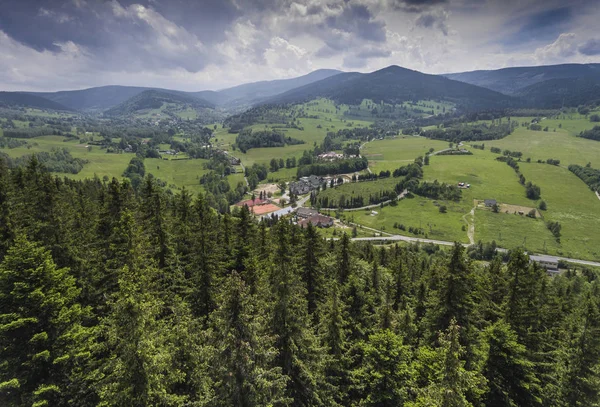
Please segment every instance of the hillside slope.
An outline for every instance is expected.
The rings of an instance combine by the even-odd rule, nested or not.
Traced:
[[[17,106],[44,109],[63,111],[73,110],[59,103],[31,94],[16,92],[4,92],[0,91],[0,105],[11,106]]]
[[[430,99],[451,101],[464,108],[493,108],[504,107],[518,104],[517,100],[494,91],[468,84],[448,79],[441,76],[424,74],[420,72],[396,66],[391,66],[369,74],[349,73],[342,74],[307,85],[268,99],[267,103],[295,103],[310,100],[316,97],[326,97],[341,103],[356,105],[361,103],[363,99],[370,99],[377,103],[382,102],[394,104],[414,100],[423,100]]]
[[[551,108],[572,107],[600,101],[600,77],[583,77],[581,78],[569,78],[551,79],[543,82],[537,83],[517,91],[514,95],[524,99],[531,107]]]
[[[74,110],[104,110],[115,106],[151,88],[144,87],[122,86],[107,86],[97,87],[79,90],[51,92],[39,92],[31,94],[50,100],[68,107]]]
[[[187,94],[160,90],[145,90],[139,94],[108,110],[103,113],[108,116],[124,116],[132,114],[145,109],[160,109],[165,103],[196,108],[214,108],[214,104],[199,98],[191,96]]]
[[[280,94],[302,86],[307,85],[342,73],[341,71],[329,69],[321,69],[296,78],[268,81],[263,81],[244,84],[237,86],[210,93],[210,91],[195,92],[191,94],[213,102],[218,105],[223,105],[231,107],[254,104],[266,98]]]
[[[593,77],[600,77],[600,64],[562,64],[558,65],[506,68],[495,70],[485,70],[447,74],[442,76],[451,79],[483,87],[509,95],[516,94],[519,90],[544,81],[555,79],[580,78]]]

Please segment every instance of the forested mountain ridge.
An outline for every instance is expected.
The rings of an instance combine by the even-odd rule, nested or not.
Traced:
[[[254,82],[240,85],[218,91],[210,91],[188,92],[150,87],[122,86],[115,85],[68,91],[48,92],[20,92],[19,94],[31,95],[51,101],[72,110],[89,111],[101,111],[110,109],[131,99],[146,91],[151,90],[174,94],[185,95],[206,101],[216,106],[221,106],[227,104],[234,106],[250,105],[266,97],[272,96],[306,84],[332,76],[342,72],[337,70],[321,69],[299,77],[279,80]],[[56,105],[47,104],[49,109],[62,110]],[[30,107],[40,107],[39,103]]]
[[[554,79],[568,79],[577,78],[596,77],[600,76],[600,64],[561,64],[557,65],[505,68],[494,70],[482,70],[467,72],[444,74],[443,76],[455,80],[491,89],[506,94],[516,94],[519,90],[538,83]]]
[[[340,74],[341,71],[330,69],[321,69],[296,78],[267,81],[254,82],[240,85],[218,91],[206,91],[191,93],[199,97],[207,97],[208,101],[212,97],[217,105],[235,106],[250,105],[254,104],[264,99],[290,90],[305,85]]]
[[[136,193],[128,181],[72,180],[52,177],[34,158],[26,167],[9,170],[0,162],[0,361],[0,404],[8,406],[150,406],[249,406],[260,405],[287,406],[591,406],[599,403],[600,377],[600,287],[597,273],[589,270],[570,271],[551,279],[519,249],[506,256],[506,266],[498,256],[486,264],[472,261],[460,244],[445,252],[431,246],[383,247],[353,244],[346,234],[337,241],[324,241],[315,228],[299,229],[286,220],[256,223],[246,207],[233,214],[217,215],[200,194],[195,199],[185,190],[176,196],[165,192],[152,177],[146,177]],[[484,255],[476,246],[468,255]]]
[[[4,92],[0,91],[0,106],[4,105],[7,106],[30,107],[42,109],[47,109],[61,111],[66,111],[73,110],[68,107],[47,99],[34,95],[18,92]]]
[[[519,104],[518,100],[488,89],[452,80],[436,75],[430,75],[397,66],[392,66],[367,74],[350,73],[342,74],[307,85],[268,99],[267,103],[293,103],[304,102],[319,97],[329,98],[341,103],[353,105],[358,105],[365,99],[369,99],[376,103],[382,102],[392,104],[420,100],[443,100],[453,102],[462,107],[482,109],[515,106]]]

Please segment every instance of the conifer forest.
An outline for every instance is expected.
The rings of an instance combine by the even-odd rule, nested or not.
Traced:
[[[473,261],[461,244],[444,249],[431,245],[377,245],[352,241],[347,234],[327,240],[312,226],[303,229],[284,219],[257,222],[246,207],[223,216],[208,206],[202,194],[169,193],[148,175],[136,191],[128,181],[89,179],[78,181],[53,176],[33,157],[26,166],[11,169],[0,163],[0,406],[216,406],[408,406],[491,406],[598,406],[600,402],[600,284],[598,272],[581,266],[551,277],[520,249],[494,255],[490,261]]]

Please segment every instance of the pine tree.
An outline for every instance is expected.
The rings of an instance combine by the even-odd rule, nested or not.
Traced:
[[[297,266],[298,260],[292,255],[293,251],[289,243],[289,230],[292,226],[284,221],[279,221],[275,228],[275,246],[273,264],[270,278],[273,296],[270,325],[276,338],[276,347],[279,352],[276,360],[277,366],[281,367],[283,374],[289,379],[286,388],[286,396],[293,400],[292,406],[309,406],[319,404],[320,400],[318,388],[322,374],[316,338],[312,330],[309,316],[307,312],[306,293],[300,278],[300,273]]]
[[[600,312],[597,299],[587,292],[578,317],[579,321],[577,329],[568,345],[563,363],[565,367],[562,379],[561,388],[563,406],[600,406]]]
[[[385,329],[369,336],[368,340],[358,344],[358,351],[360,360],[357,368],[353,375],[360,399],[357,405],[364,406],[392,407],[402,405],[408,401],[410,392],[413,386],[413,379],[415,375],[410,364],[410,352],[408,347],[403,344],[401,338],[388,329]]]
[[[416,402],[406,403],[406,407],[469,407],[474,405],[466,399],[468,394],[480,395],[485,384],[485,379],[478,372],[465,369],[464,349],[460,344],[460,328],[457,324],[455,319],[452,319],[448,328],[445,332],[440,334],[439,346],[435,353],[434,359],[429,362],[434,364],[433,381],[429,385],[420,390]],[[424,368],[430,369],[429,365]]]
[[[13,236],[13,230],[10,207],[11,205],[9,199],[10,198],[9,191],[10,183],[8,169],[3,159],[0,156],[0,262],[7,251]]]
[[[248,287],[237,273],[233,272],[224,282],[219,298],[219,307],[211,316],[211,323],[213,330],[214,357],[211,364],[214,368],[215,394],[209,406],[233,406],[246,407],[265,405],[287,404],[283,394],[287,378],[281,374],[281,367],[274,367],[274,360],[277,354],[274,348],[274,338],[266,333],[264,317],[255,308],[256,297],[250,295]]]
[[[41,406],[45,405],[62,406],[68,405],[70,369],[76,358],[73,352],[84,311],[76,302],[79,293],[74,277],[70,275],[69,270],[57,268],[49,252],[42,247],[28,241],[25,236],[19,234],[0,265],[0,352],[0,404],[14,406]]]
[[[347,394],[350,384],[350,373],[348,370],[348,346],[347,337],[348,329],[344,314],[343,302],[339,298],[339,285],[334,281],[328,293],[326,302],[322,305],[319,332],[322,345],[326,352],[324,373],[325,377],[324,395],[323,400],[325,404],[342,406],[348,404]]]
[[[433,292],[433,306],[428,317],[430,321],[430,333],[434,334],[443,330],[450,325],[450,321],[454,319],[461,328],[460,331],[461,345],[467,348],[467,360],[471,363],[473,356],[471,347],[473,339],[474,324],[476,319],[474,298],[475,282],[471,267],[466,261],[464,255],[464,247],[457,242],[453,248],[450,259],[443,273],[438,290]]]
[[[505,321],[500,320],[486,330],[485,337],[487,352],[482,370],[482,373],[488,382],[488,390],[484,398],[486,407],[523,406],[542,406],[540,383],[535,374],[535,364],[528,360],[525,346],[519,343],[516,334]]]
[[[206,321],[211,312],[215,309],[215,302],[216,288],[221,270],[222,251],[219,245],[219,233],[221,229],[216,215],[212,209],[208,207],[206,201],[202,195],[198,195],[193,208],[194,213],[191,233],[193,241],[190,268],[191,291],[189,300],[194,315]]]
[[[307,293],[307,298],[308,311],[310,315],[316,315],[317,304],[322,300],[324,286],[324,277],[318,260],[323,252],[322,247],[322,241],[316,229],[309,223],[306,229],[305,240],[303,247],[302,270],[302,279],[306,287]]]

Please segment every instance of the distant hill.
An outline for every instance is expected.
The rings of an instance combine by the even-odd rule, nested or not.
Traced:
[[[345,73],[300,87],[268,99],[265,103],[293,103],[306,101],[319,97],[327,97],[341,103],[357,105],[361,103],[363,99],[370,99],[377,103],[381,102],[392,103],[430,99],[435,100],[447,100],[465,108],[497,108],[518,105],[518,100],[491,90],[457,81],[451,80],[441,76],[424,74],[420,72],[396,66],[391,66],[369,74],[351,73]]]
[[[145,109],[158,109],[162,107],[164,103],[188,106],[194,108],[215,108],[214,104],[202,99],[192,96],[188,94],[171,91],[149,89],[140,93],[112,108],[103,113],[108,116],[124,116],[132,114]]]
[[[105,86],[79,90],[69,91],[29,93],[50,100],[68,107],[74,110],[79,110],[83,111],[90,110],[104,110],[115,106],[151,88],[144,87],[118,86]]]
[[[515,95],[527,101],[528,105],[533,107],[548,108],[572,107],[596,102],[600,102],[600,77],[583,77],[579,78],[568,78],[552,79],[534,84],[517,91]]]
[[[25,94],[46,99],[69,109],[83,111],[101,111],[113,108],[146,91],[152,90],[180,95],[186,95],[199,99],[203,102],[208,102],[214,106],[239,107],[252,105],[265,98],[285,92],[291,89],[339,74],[342,71],[322,69],[297,78],[249,83],[218,91],[185,92],[151,87],[115,86],[106,86],[70,91],[46,92],[20,92]]]
[[[0,92],[0,105],[11,106],[17,106],[43,109],[47,109],[63,111],[73,110],[61,104],[35,95],[19,92]]]
[[[483,87],[510,95],[518,94],[520,90],[541,82],[557,79],[581,78],[600,77],[600,64],[563,64],[557,65],[507,68],[495,70],[485,70],[448,74],[443,75],[447,78]]]
[[[218,95],[215,100],[216,104],[221,105],[232,106],[251,105],[272,96],[278,95],[293,89],[313,83],[340,74],[342,71],[327,69],[321,69],[300,77],[288,79],[256,82],[241,85],[216,92]],[[210,100],[204,92],[198,92],[193,94]]]

